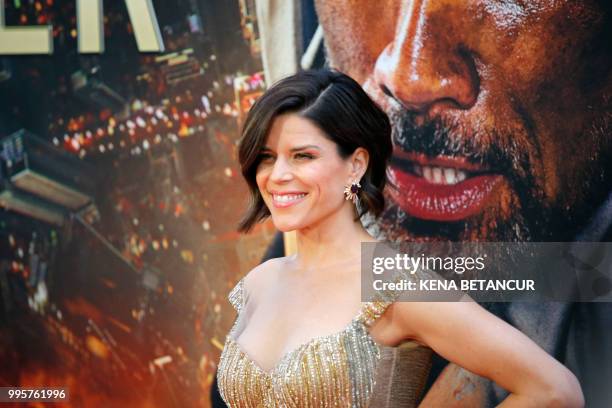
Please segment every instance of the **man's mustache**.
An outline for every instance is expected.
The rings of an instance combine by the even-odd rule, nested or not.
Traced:
[[[507,178],[509,182],[517,187],[522,184],[522,188],[533,187],[533,175],[529,158],[528,147],[519,145],[513,135],[505,135],[493,130],[483,130],[472,126],[468,128],[463,124],[439,117],[434,118],[420,125],[415,124],[414,114],[404,110],[396,110],[389,113],[392,126],[392,138],[395,146],[406,152],[421,154],[431,158],[438,156],[459,157],[483,168],[488,172],[501,174]]]

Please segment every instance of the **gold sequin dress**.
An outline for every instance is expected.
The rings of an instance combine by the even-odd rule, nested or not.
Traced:
[[[431,350],[414,342],[404,343],[402,347],[388,347],[377,344],[369,334],[368,329],[377,318],[381,316],[392,301],[364,302],[359,312],[343,330],[332,334],[314,338],[284,355],[274,368],[268,372],[259,367],[240,347],[233,337],[243,305],[243,293],[244,281],[240,280],[229,295],[230,303],[238,310],[238,316],[227,337],[218,368],[218,383],[221,396],[230,408],[331,407],[416,407],[430,367]]]

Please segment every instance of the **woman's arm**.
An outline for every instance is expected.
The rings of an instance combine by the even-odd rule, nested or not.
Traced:
[[[476,374],[490,379],[511,393],[499,406],[504,407],[584,407],[584,398],[579,384],[573,373],[543,350],[517,329],[487,311],[476,303],[470,302],[400,302],[394,304],[392,323],[407,338],[414,339],[429,346],[440,355],[446,359]]]

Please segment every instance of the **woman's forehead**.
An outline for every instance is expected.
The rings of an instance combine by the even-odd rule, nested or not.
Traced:
[[[290,149],[301,146],[315,146],[322,149],[333,147],[334,143],[330,140],[321,129],[308,119],[299,116],[295,114],[284,114],[278,116],[273,123],[266,142],[266,146],[273,149],[278,148]]]

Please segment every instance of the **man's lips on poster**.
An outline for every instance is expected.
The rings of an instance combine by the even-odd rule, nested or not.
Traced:
[[[429,157],[422,153],[407,152],[395,146],[390,169],[391,182],[397,186],[397,190],[390,188],[393,199],[405,212],[414,217],[428,220],[441,221],[458,221],[480,212],[486,203],[494,193],[494,187],[503,179],[502,175],[482,166],[469,162],[464,158],[456,156],[445,156]]]

